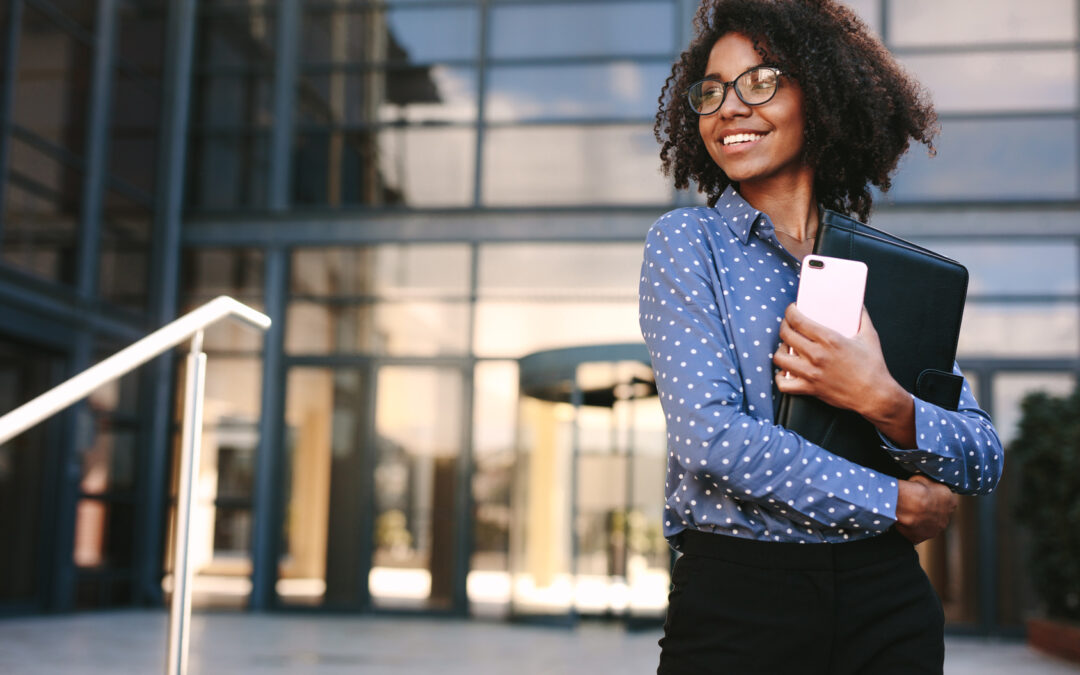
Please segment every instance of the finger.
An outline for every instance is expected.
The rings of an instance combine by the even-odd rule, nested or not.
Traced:
[[[781,343],[777,349],[773,356],[773,363],[780,370],[779,374],[785,376],[785,379],[801,378],[805,378],[810,374],[809,369],[809,364],[800,354],[785,343]]]
[[[777,388],[781,393],[796,394],[806,394],[810,393],[808,381],[789,372],[779,371],[774,377]]]
[[[841,335],[832,329],[812,319],[799,309],[796,304],[792,303],[785,312],[785,319],[795,331],[816,342],[827,340],[833,340]]]
[[[805,335],[799,332],[797,328],[786,320],[781,322],[779,333],[780,338],[783,343],[794,350],[798,354],[809,354],[813,347],[814,341]]]

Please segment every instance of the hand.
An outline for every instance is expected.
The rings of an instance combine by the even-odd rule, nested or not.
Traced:
[[[898,532],[915,544],[936,537],[947,527],[958,504],[958,497],[945,485],[935,482],[923,475],[917,474],[909,479],[898,481],[899,491],[896,508],[897,522],[895,526]]]
[[[867,311],[863,307],[858,334],[849,338],[809,318],[793,302],[787,309],[779,330],[781,341],[772,360],[780,370],[775,379],[779,392],[814,396],[835,407],[855,411],[868,420],[900,447],[915,447],[914,404],[910,396],[892,377],[885,363],[878,336]]]

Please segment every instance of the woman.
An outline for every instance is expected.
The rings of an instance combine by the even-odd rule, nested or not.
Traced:
[[[711,0],[698,10],[696,38],[674,66],[661,95],[656,127],[665,171],[680,189],[695,183],[710,207],[676,209],[657,220],[647,238],[640,290],[640,324],[650,352],[668,429],[665,535],[682,554],[674,567],[659,673],[941,673],[943,665],[943,616],[940,603],[919,565],[912,545],[942,532],[961,494],[988,494],[1000,478],[1003,455],[998,435],[965,383],[957,412],[917,400],[892,379],[885,365],[871,318],[864,311],[859,333],[850,340],[806,318],[794,305],[801,259],[812,250],[820,206],[867,218],[871,205],[870,184],[887,191],[891,173],[912,139],[932,147],[936,121],[932,107],[852,11],[830,0]],[[913,475],[902,481],[844,460],[773,423],[774,402],[780,392],[807,394],[859,413],[877,427],[887,452]]]

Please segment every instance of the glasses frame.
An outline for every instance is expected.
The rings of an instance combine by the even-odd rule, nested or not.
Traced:
[[[754,107],[766,104],[774,98],[779,88],[779,79],[785,74],[779,67],[769,64],[761,64],[750,68],[736,76],[732,81],[726,82],[714,77],[707,77],[693,83],[686,91],[686,96],[689,106],[694,113],[700,116],[706,116],[718,112],[725,102],[730,87],[734,91],[741,102],[748,106]],[[759,69],[765,69],[773,71],[776,77],[776,85],[768,98],[759,102],[751,102],[746,100],[736,83],[746,75]],[[699,112],[695,106],[691,95],[695,88],[707,82],[711,82],[722,85],[723,91],[719,105],[713,110],[707,113]]]

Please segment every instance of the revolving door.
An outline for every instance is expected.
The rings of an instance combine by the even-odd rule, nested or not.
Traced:
[[[664,500],[663,484],[666,460],[664,422],[644,345],[602,345],[540,352],[521,359],[516,472],[514,479],[510,548],[511,610],[514,618],[563,622],[585,614],[651,621],[663,616],[669,584],[670,551],[660,529]]]

